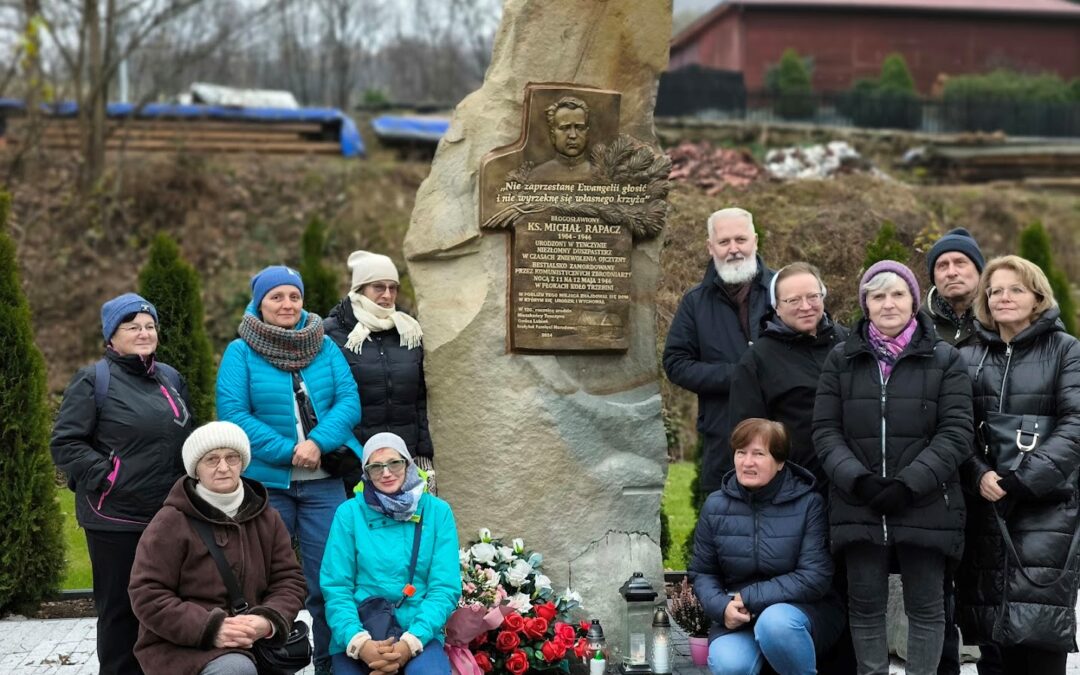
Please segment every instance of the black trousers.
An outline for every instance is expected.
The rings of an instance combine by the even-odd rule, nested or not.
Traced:
[[[955,619],[956,599],[953,565],[949,565],[945,572],[943,595],[945,606],[945,625],[942,652],[937,671],[937,675],[960,675],[960,638]]]
[[[128,590],[130,574],[141,532],[119,532],[95,530],[85,530],[92,569],[94,602],[97,615],[97,652],[99,663],[99,675],[142,675],[142,671],[133,653],[133,649],[138,635],[139,623],[132,611]]]

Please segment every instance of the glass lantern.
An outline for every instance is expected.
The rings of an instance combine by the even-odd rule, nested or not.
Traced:
[[[651,656],[650,661],[653,675],[667,675],[671,674],[670,643],[670,634],[671,624],[667,613],[663,607],[657,607],[653,616],[652,625],[653,631]]]
[[[625,620],[626,632],[624,645],[623,662],[620,672],[626,674],[641,674],[652,673],[647,658],[647,642],[651,640],[654,604],[658,594],[640,572],[635,572],[619,590],[626,603],[626,613]]]

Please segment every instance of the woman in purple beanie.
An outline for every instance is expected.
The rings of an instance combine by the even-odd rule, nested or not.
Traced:
[[[963,550],[964,504],[957,468],[970,454],[973,435],[971,385],[964,362],[956,349],[937,338],[931,319],[918,312],[919,287],[912,271],[902,264],[888,259],[871,266],[862,277],[858,295],[865,315],[844,344],[837,345],[825,362],[814,407],[813,442],[829,481],[829,517],[832,551],[845,557],[848,577],[849,621],[860,675],[889,673],[886,619],[889,569],[893,560],[899,563],[909,627],[906,669],[910,675],[933,675],[937,670],[944,632],[943,576],[948,565],[957,563]]]

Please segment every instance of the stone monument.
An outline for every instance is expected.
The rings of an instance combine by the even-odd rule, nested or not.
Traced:
[[[404,248],[424,330],[429,410],[440,492],[454,507],[463,544],[485,526],[499,536],[520,537],[545,556],[544,569],[559,589],[568,585],[582,595],[588,614],[601,619],[613,639],[621,635],[624,604],[617,589],[634,571],[642,571],[659,592],[663,585],[658,512],[666,473],[666,443],[661,414],[654,300],[659,277],[660,234],[666,217],[669,163],[656,145],[651,119],[658,77],[667,65],[671,0],[507,0],[484,85],[459,104],[418,196]]]

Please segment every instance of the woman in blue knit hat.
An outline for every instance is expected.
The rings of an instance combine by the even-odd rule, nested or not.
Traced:
[[[331,673],[328,647],[330,638],[318,576],[334,512],[345,498],[340,479],[331,476],[321,465],[322,456],[345,446],[360,457],[360,447],[351,430],[360,422],[360,405],[356,385],[344,356],[324,331],[322,318],[303,309],[304,284],[299,272],[284,266],[269,266],[251,278],[252,297],[238,329],[239,337],[227,347],[218,372],[216,395],[218,418],[240,425],[251,441],[251,462],[243,475],[266,485],[271,505],[280,513],[291,536],[299,541],[302,565],[309,593],[306,604],[313,620],[315,673]]]
[[[826,360],[815,399],[813,441],[829,483],[829,521],[833,553],[845,557],[848,581],[849,623],[860,675],[886,675],[889,671],[886,619],[889,570],[894,559],[899,565],[909,626],[906,672],[913,675],[936,674],[944,633],[943,579],[947,566],[958,562],[963,549],[964,503],[957,468],[969,456],[973,437],[971,381],[958,350],[937,337],[931,319],[918,311],[919,287],[910,269],[890,259],[872,265],[862,277],[858,293],[865,316]]]
[[[156,307],[135,293],[127,293],[105,302],[101,311],[105,358],[77,372],[65,392],[51,438],[51,452],[57,467],[67,475],[69,487],[75,491],[76,520],[85,531],[92,570],[97,624],[97,651],[101,675],[130,675],[142,672],[132,652],[140,627],[131,607],[128,592],[129,578],[140,536],[166,499],[172,485],[184,472],[180,450],[195,424],[189,412],[187,385],[174,369],[156,361],[158,317]]]

